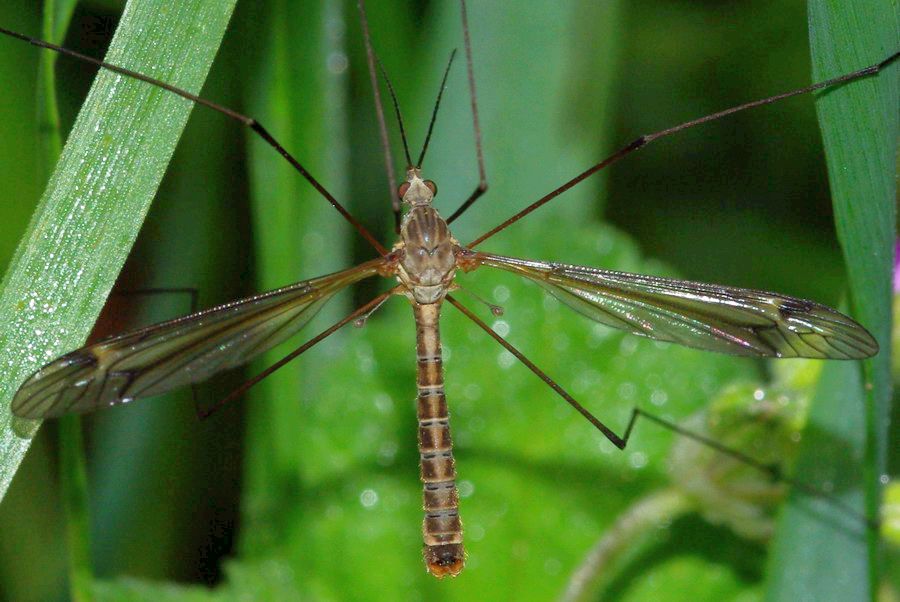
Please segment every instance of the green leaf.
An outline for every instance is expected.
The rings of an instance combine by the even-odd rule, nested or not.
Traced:
[[[828,364],[813,408],[804,448],[795,467],[799,476],[829,488],[862,516],[877,517],[881,492],[880,476],[885,473],[891,392],[890,366],[891,294],[896,215],[896,165],[898,130],[898,66],[896,62],[879,75],[819,94],[816,105],[826,153],[837,231],[847,261],[852,313],[877,339],[882,350],[875,358],[859,364]],[[778,540],[769,562],[770,600],[862,600],[874,597],[879,584],[877,532],[825,502],[795,495],[781,517]],[[900,13],[896,2],[849,3],[818,1],[808,3],[814,80],[822,80],[878,63],[897,51],[900,28]]]
[[[105,72],[97,78],[39,206],[7,272],[0,293],[0,362],[5,366],[0,387],[0,494],[4,494],[29,444],[28,430],[35,425],[14,424],[8,404],[20,382],[42,363],[84,342],[130,249],[192,107],[191,103],[158,89]],[[144,73],[194,91],[199,89],[224,32],[234,2],[227,0],[193,0],[179,3],[147,2],[130,4],[106,60]]]

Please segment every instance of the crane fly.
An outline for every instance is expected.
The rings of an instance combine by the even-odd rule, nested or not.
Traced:
[[[108,70],[147,82],[227,115],[253,130],[295,167],[375,250],[378,257],[352,268],[113,337],[66,354],[40,368],[22,384],[11,403],[12,413],[23,418],[42,419],[87,412],[161,394],[182,385],[203,382],[219,372],[240,366],[295,335],[336,293],[367,278],[384,277],[394,286],[317,335],[227,397],[221,403],[242,395],[249,387],[345,325],[367,317],[390,297],[403,297],[411,305],[416,328],[418,443],[425,516],[422,524],[426,568],[436,577],[455,576],[464,568],[465,552],[443,371],[439,319],[445,301],[463,313],[536,374],[618,448],[624,450],[638,417],[656,419],[635,408],[622,435],[604,424],[518,350],[455,298],[457,273],[487,268],[508,272],[537,283],[564,304],[593,321],[640,336],[709,351],[749,357],[839,359],[851,360],[872,357],[879,349],[873,337],[853,319],[824,305],[775,293],[499,255],[479,250],[484,242],[585,179],[659,138],[743,110],[876,74],[897,56],[847,75],[734,108],[638,138],[465,245],[453,236],[449,225],[479,200],[487,190],[465,2],[461,0],[465,55],[472,107],[480,181],[469,197],[445,219],[433,206],[438,190],[423,165],[431,134],[431,126],[418,158],[413,162],[403,133],[407,167],[394,206],[399,240],[390,248],[384,246],[256,120],[139,73],[81,56]],[[72,51],[0,28],[4,34],[71,56]],[[362,1],[359,6],[373,82],[377,77]],[[378,86],[374,87],[383,142],[388,147]],[[402,133],[403,126],[395,96],[391,91]],[[439,92],[432,119],[433,126],[441,96]],[[451,67],[448,62],[440,92]]]

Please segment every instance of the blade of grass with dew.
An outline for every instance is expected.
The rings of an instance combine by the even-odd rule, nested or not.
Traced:
[[[898,125],[897,64],[877,76],[820,94],[816,105],[825,148],[837,230],[847,264],[852,313],[878,339],[882,352],[862,364],[829,364],[825,369],[795,471],[804,478],[832,485],[835,492],[862,515],[876,516],[880,492],[879,477],[884,472],[890,392],[891,281],[895,217],[895,180]],[[871,600],[878,584],[876,532],[824,503],[795,495],[781,516],[778,537],[769,564],[769,600]],[[878,62],[898,50],[898,8],[896,2],[842,3],[816,0],[808,5],[814,80],[818,81]]]
[[[9,411],[9,401],[23,379],[45,361],[84,342],[131,247],[193,104],[159,89],[109,73],[101,73],[98,77],[74,127],[63,155],[3,281],[0,293],[0,362],[4,367],[0,396],[0,493],[4,494],[28,446],[35,425],[14,421]],[[189,0],[175,4],[161,1],[129,3],[107,57],[110,62],[144,72],[190,90],[198,91],[219,45],[233,7],[234,0]]]

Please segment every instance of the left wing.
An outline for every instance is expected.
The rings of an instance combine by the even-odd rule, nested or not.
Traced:
[[[479,263],[518,274],[538,283],[563,303],[595,321],[642,336],[706,350],[737,355],[769,357],[799,357],[825,359],[859,359],[874,356],[879,346],[866,329],[850,318],[828,307],[809,301],[769,292],[619,272],[551,262],[534,261],[479,253],[475,255]]]
[[[297,283],[280,289],[116,336],[68,353],[42,367],[19,388],[11,404],[12,413],[23,418],[43,419],[74,413],[83,413],[145,397],[155,396],[183,385],[204,381],[215,374],[244,364],[297,333],[335,293],[353,283],[376,274],[384,260],[376,259],[338,273]]]

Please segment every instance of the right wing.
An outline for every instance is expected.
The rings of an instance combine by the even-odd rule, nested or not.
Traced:
[[[186,384],[201,382],[219,372],[242,365],[289,338],[302,328],[335,293],[347,286],[377,273],[384,260],[376,259],[344,271],[298,283],[280,289],[116,336],[68,353],[42,367],[20,386],[11,404],[12,413],[23,418],[40,419],[90,411],[160,394]]]
[[[551,262],[545,262],[477,253],[479,263],[523,276],[539,284],[560,301],[594,321],[638,335],[715,352],[758,357],[799,357],[823,359],[861,359],[876,355],[879,345],[866,329],[850,318],[831,308],[809,301],[771,292],[636,274]]]

